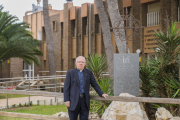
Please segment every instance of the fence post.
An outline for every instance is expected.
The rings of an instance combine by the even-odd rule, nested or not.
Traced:
[[[39,79],[39,74],[37,74],[37,91],[38,89],[38,84],[40,77]]]
[[[30,80],[28,80],[28,88],[30,92]],[[28,98],[29,105],[30,107],[30,94]]]
[[[8,105],[8,94],[6,94],[6,104],[7,110],[9,108]],[[6,88],[8,91],[8,81],[6,84]]]
[[[52,99],[50,99],[50,104],[52,107]]]
[[[11,87],[13,89],[13,82],[11,83]],[[11,94],[11,98],[13,98],[13,94]],[[12,80],[13,81],[13,80]]]
[[[61,92],[61,78],[60,80],[60,94]]]
[[[55,92],[57,92],[57,80],[55,78]],[[56,101],[56,96],[55,98],[55,103]]]
[[[57,92],[57,80],[55,78],[55,92]]]

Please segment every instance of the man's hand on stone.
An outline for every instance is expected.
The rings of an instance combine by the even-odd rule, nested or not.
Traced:
[[[106,100],[106,97],[109,95],[105,94],[102,94],[102,98],[103,96]]]
[[[65,102],[65,104],[69,109],[70,105],[70,101],[66,101],[68,102]]]

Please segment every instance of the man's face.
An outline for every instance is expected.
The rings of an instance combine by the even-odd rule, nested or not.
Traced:
[[[76,64],[77,69],[82,70],[84,69],[85,65],[86,65],[85,60],[83,57],[79,57],[76,62],[75,64]]]

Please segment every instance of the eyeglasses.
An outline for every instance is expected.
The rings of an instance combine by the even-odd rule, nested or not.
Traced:
[[[77,63],[87,63],[85,62],[81,61],[77,61]]]

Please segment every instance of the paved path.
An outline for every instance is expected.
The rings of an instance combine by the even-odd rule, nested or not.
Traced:
[[[22,97],[18,98],[9,98],[8,101],[8,105],[11,105],[21,103],[28,102],[28,97]],[[31,96],[30,99],[30,101],[44,100],[53,99],[56,97],[51,97],[37,96]],[[0,107],[2,107],[6,106],[6,99],[0,99]]]

